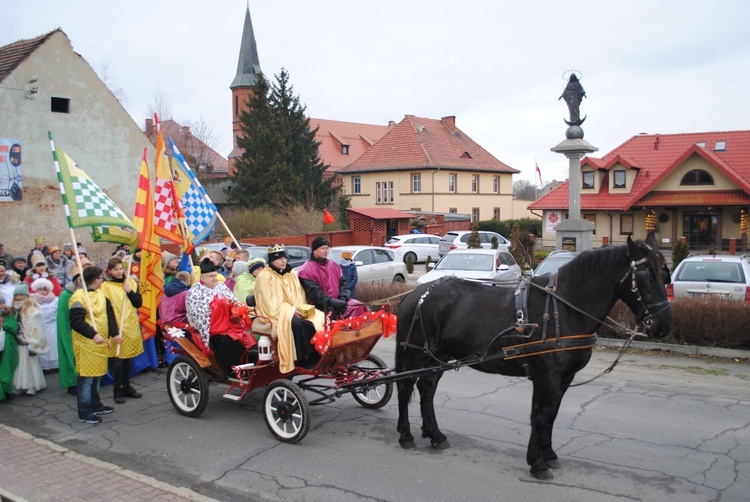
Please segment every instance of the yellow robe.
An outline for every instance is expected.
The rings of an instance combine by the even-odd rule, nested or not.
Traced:
[[[106,303],[106,298],[100,289],[88,291],[88,295],[94,315],[95,324],[91,318],[91,313],[89,309],[84,290],[80,288],[74,292],[69,301],[69,306],[79,302],[86,310],[86,323],[96,327],[97,333],[105,339],[105,343],[97,344],[91,339],[85,337],[76,331],[72,329],[74,354],[78,375],[84,377],[98,377],[106,374],[108,367],[108,353],[107,340],[109,336]]]
[[[117,357],[123,359],[127,359],[135,357],[144,352],[140,325],[137,309],[133,306],[123,288],[123,284],[111,281],[106,281],[100,287],[112,305],[118,327],[121,327],[122,337],[122,342],[119,355],[116,355],[117,347],[113,342],[109,352],[109,357]],[[136,281],[130,278],[130,284],[133,291],[137,291],[138,286]],[[110,336],[115,337],[117,333]]]
[[[291,323],[296,311],[296,307],[306,304],[306,296],[295,270],[281,276],[267,265],[256,278],[255,289],[256,313],[258,317],[253,321],[253,331],[270,334],[274,339],[278,339],[278,351],[281,373],[287,373],[293,370],[296,353],[291,327]],[[325,320],[325,314],[317,309],[312,321],[317,331],[322,331]]]

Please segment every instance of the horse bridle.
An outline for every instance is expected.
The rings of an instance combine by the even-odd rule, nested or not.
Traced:
[[[644,328],[644,332],[648,333],[653,325],[653,317],[660,312],[669,306],[669,301],[665,300],[648,305],[644,299],[643,289],[647,287],[651,276],[649,270],[639,270],[638,266],[649,263],[648,256],[637,260],[631,261],[630,270],[626,271],[619,283],[621,285],[630,277],[631,283],[630,288],[632,292],[637,294],[636,302],[640,303],[643,310],[641,314],[642,318],[639,321]]]

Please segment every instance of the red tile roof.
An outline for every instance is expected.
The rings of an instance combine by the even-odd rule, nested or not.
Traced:
[[[173,120],[169,119],[160,122],[160,126],[166,142],[166,138],[170,137],[174,140],[176,145],[183,155],[189,154],[196,156],[197,154],[204,155],[213,166],[213,171],[204,173],[207,178],[222,177],[226,177],[228,172],[228,160],[207,145],[193,134],[189,127],[185,127]],[[157,132],[151,120],[147,118],[146,125],[146,134],[152,144],[156,145]],[[195,165],[190,167],[196,169]]]
[[[53,34],[59,31],[64,34],[59,28],[49,33],[27,40],[20,40],[2,47],[0,47],[0,83],[16,69],[18,65],[30,55],[34,50],[45,42]]]
[[[661,192],[652,192],[641,199],[638,205],[659,206],[712,205],[746,205],[750,204],[750,195],[740,190],[720,190],[722,191],[698,192],[667,191]]]
[[[455,117],[445,117],[440,120],[416,117],[412,115],[406,115],[404,119],[393,128],[379,141],[351,164],[339,171],[348,173],[361,172],[445,168],[463,171],[474,171],[506,173],[518,173],[519,171],[501,162],[480,146],[459,129],[455,127]]]
[[[648,198],[653,189],[668,175],[692,155],[699,155],[739,187],[738,192],[710,191],[712,204],[726,204],[745,204],[739,193],[750,194],[750,131],[713,132],[660,135],[636,135],[600,159],[588,157],[582,160],[582,165],[588,165],[596,169],[608,171],[618,163],[638,171],[629,194],[610,194],[606,183],[602,183],[602,188],[598,194],[581,194],[581,209],[599,209],[628,210],[634,206],[653,205],[664,205],[654,200],[677,200],[673,197]],[[568,181],[555,190],[529,205],[532,210],[568,208]],[[704,188],[693,191],[680,191],[684,196],[682,204],[702,204],[699,200],[707,193]],[[716,142],[726,141],[726,148],[720,152],[715,150]]]
[[[389,126],[374,125],[313,118],[310,118],[310,130],[318,129],[315,139],[320,142],[319,149],[319,156],[324,163],[329,165],[328,171],[337,171],[354,161],[379,140],[390,130]],[[349,155],[342,154],[342,144],[349,145]]]
[[[353,209],[349,208],[348,211],[366,216],[375,219],[394,219],[413,218],[413,215],[405,212],[389,208],[361,208]]]

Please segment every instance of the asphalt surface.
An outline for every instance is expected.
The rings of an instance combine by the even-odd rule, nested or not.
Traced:
[[[444,375],[435,402],[438,419],[453,447],[444,451],[433,450],[419,435],[418,401],[414,398],[409,411],[418,448],[407,452],[398,447],[396,430],[397,398],[380,410],[365,410],[347,396],[311,409],[311,430],[304,440],[294,445],[279,443],[268,431],[262,417],[262,390],[256,391],[239,404],[221,399],[223,387],[212,384],[209,406],[199,419],[177,415],[167,396],[164,369],[139,375],[133,381],[145,397],[120,405],[97,426],[77,421],[75,398],[59,389],[56,374],[47,375],[48,389],[33,397],[18,397],[0,405],[0,499],[5,500],[297,500],[326,501],[545,500],[587,502],[635,500],[652,501],[747,501],[750,488],[750,361],[636,351],[627,354],[612,373],[567,392],[556,423],[553,442],[563,464],[551,482],[538,482],[530,476],[525,462],[531,384],[524,379],[487,375],[467,369]],[[591,362],[576,378],[576,383],[597,375],[613,361],[617,349],[596,350]],[[393,339],[381,340],[374,352],[392,364]],[[111,387],[102,390],[104,404],[113,405]]]

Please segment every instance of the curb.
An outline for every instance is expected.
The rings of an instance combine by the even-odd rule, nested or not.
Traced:
[[[706,356],[729,359],[750,359],[750,351],[746,350],[711,347],[672,344],[652,342],[632,341],[631,347],[637,349],[646,350],[669,351],[694,356]],[[605,347],[614,347],[621,348],[626,342],[626,340],[603,338],[597,338],[597,345]]]

